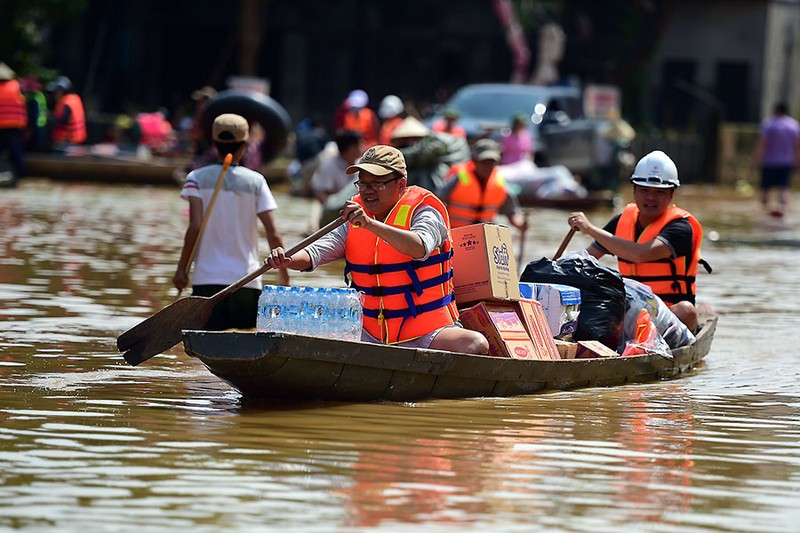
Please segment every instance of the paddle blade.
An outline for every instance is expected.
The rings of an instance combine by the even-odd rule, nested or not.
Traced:
[[[176,301],[119,336],[117,340],[117,347],[127,362],[133,366],[137,365],[181,342],[183,329],[202,329],[209,320],[215,304],[207,297],[191,296]]]

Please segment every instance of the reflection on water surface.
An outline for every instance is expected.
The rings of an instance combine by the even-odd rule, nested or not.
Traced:
[[[718,241],[704,244],[704,254],[716,271],[699,279],[701,298],[712,303],[721,315],[714,346],[704,365],[686,378],[668,382],[520,397],[393,404],[255,404],[245,401],[177,347],[137,368],[128,367],[115,350],[115,336],[176,298],[170,284],[186,222],[186,205],[171,188],[84,185],[27,180],[16,190],[0,191],[0,399],[0,528],[112,531],[329,530],[379,529],[528,531],[537,526],[551,530],[636,531],[713,530],[790,531],[798,524],[795,496],[800,487],[800,419],[798,415],[796,326],[800,300],[795,217],[779,223],[762,219],[754,202],[706,189],[682,188],[680,202],[720,235]],[[532,209],[525,250],[529,260],[553,254],[567,230],[564,212]],[[302,240],[308,201],[279,193],[280,225],[287,246]],[[294,283],[324,286],[341,285],[341,264],[313,274],[293,274]],[[589,244],[582,236],[574,237],[572,249]],[[612,212],[589,213],[599,224]]]

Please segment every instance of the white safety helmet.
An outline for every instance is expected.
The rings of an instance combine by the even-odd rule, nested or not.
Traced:
[[[636,165],[630,180],[633,184],[645,187],[658,188],[676,188],[680,186],[677,168],[675,164],[669,156],[663,152],[656,150],[642,157]]]
[[[395,95],[386,95],[381,102],[379,107],[378,114],[380,118],[387,119],[399,115],[404,109],[404,105],[401,99]]]

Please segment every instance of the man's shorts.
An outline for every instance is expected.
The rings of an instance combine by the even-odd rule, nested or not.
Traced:
[[[762,167],[761,188],[765,190],[774,187],[783,188],[787,188],[793,171],[794,170],[792,166],[773,166],[769,167]]]
[[[260,289],[242,288],[226,297],[217,303],[207,324],[204,329],[211,331],[218,331],[232,328],[239,329],[255,328],[256,324],[258,308],[258,301],[261,293]],[[194,285],[192,289],[192,295],[210,297],[226,288],[222,285]]]
[[[429,348],[436,336],[445,329],[452,328],[463,328],[460,324],[445,326],[420,337],[400,343],[393,344],[392,346],[406,347],[411,348]],[[374,337],[365,330],[362,329],[362,334],[361,341],[377,344],[382,344],[381,341]]]

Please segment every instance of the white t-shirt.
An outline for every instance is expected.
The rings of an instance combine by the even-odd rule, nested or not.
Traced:
[[[337,155],[322,159],[310,182],[310,186],[313,191],[320,191],[334,194],[346,187],[351,187],[356,176],[346,174],[345,171],[350,164],[346,161],[337,153]]]
[[[276,209],[277,205],[264,177],[259,173],[242,166],[232,165],[229,169],[215,201],[210,217],[206,223],[196,254],[192,285],[229,285],[262,266],[258,250],[258,214]],[[181,192],[181,198],[196,197],[202,199],[204,214],[210,204],[221,169],[221,164],[212,164],[193,171],[188,176]],[[245,287],[261,289],[261,277],[249,282]]]

